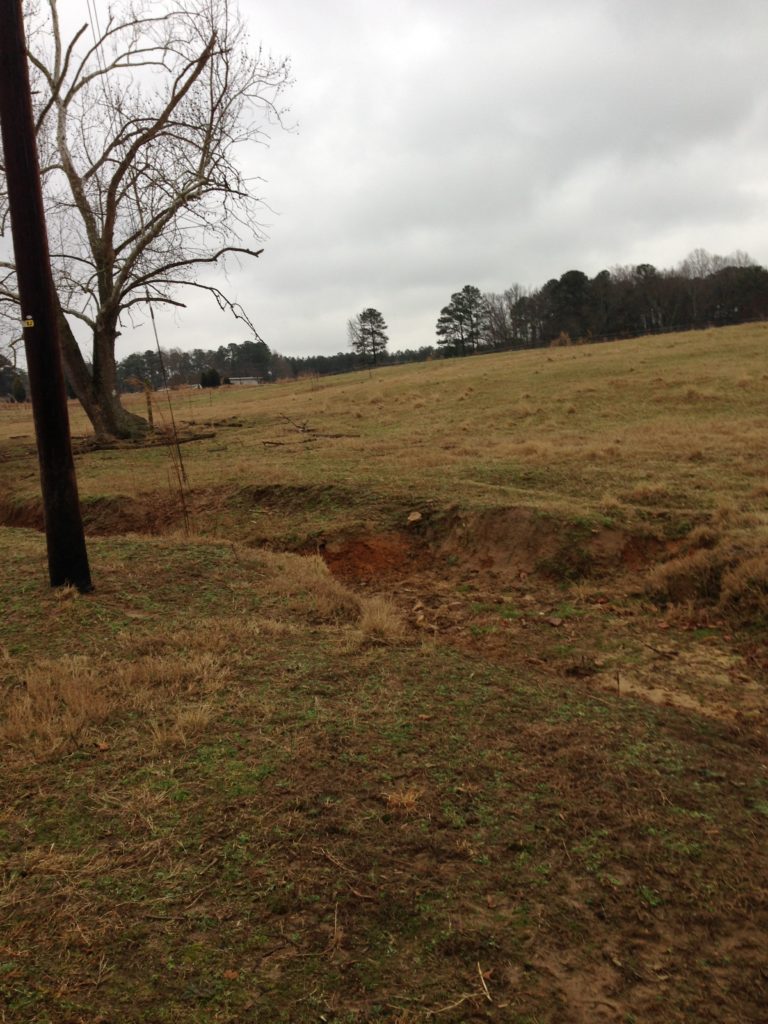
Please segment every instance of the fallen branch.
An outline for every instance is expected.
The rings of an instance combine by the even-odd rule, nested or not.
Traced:
[[[315,428],[309,426],[307,420],[300,424],[284,414],[280,414],[280,419],[284,420],[301,433],[310,434],[314,437],[321,438],[335,439],[340,438],[358,438],[362,435],[356,434],[330,433],[321,433]]]
[[[477,969],[480,980],[484,993],[486,997],[489,1002],[493,1002],[492,998],[487,985],[485,979],[480,963],[478,961],[477,965]]]
[[[455,1002],[449,1005],[429,1011],[427,1011],[429,1015],[435,1015],[444,1013],[456,1008],[469,1000],[478,998],[477,993],[467,993],[460,998]]]
[[[675,651],[667,651],[654,646],[651,644],[641,640],[641,644],[659,656],[672,660],[678,657],[679,652]]]
[[[315,437],[308,437],[300,440],[290,441],[266,440],[262,440],[262,444],[265,446],[286,446],[290,447],[299,444],[306,444],[315,440]]]
[[[287,441],[274,440],[268,439],[262,440],[262,444],[266,446],[292,446],[298,444],[308,444],[320,439],[358,438],[362,435],[356,434],[328,434],[318,433],[313,431],[309,436],[299,439]]]
[[[73,445],[73,451],[76,455],[93,451],[112,450],[130,450],[184,444],[213,438],[217,435],[215,431],[191,435],[175,437],[171,435],[157,434],[150,436],[144,437],[136,441],[119,440],[111,441],[98,441],[94,439],[85,439]]]
[[[319,851],[329,862],[342,872],[353,875],[354,871],[331,854],[324,848],[320,847]],[[349,881],[346,881],[347,886],[354,895],[363,900],[375,901],[377,896],[364,893],[353,887]]]
[[[307,421],[300,424],[284,414],[280,414],[280,418],[287,422],[297,430],[302,433],[315,433],[314,428],[309,427]]]

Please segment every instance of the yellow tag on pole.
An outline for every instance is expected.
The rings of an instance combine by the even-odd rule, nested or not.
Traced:
[[[22,326],[25,328],[32,328],[35,326],[34,319],[30,317],[28,317],[22,320]]]

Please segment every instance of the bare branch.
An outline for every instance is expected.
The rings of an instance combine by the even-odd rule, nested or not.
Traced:
[[[171,286],[185,286],[197,288],[210,293],[215,299],[220,309],[230,313],[237,319],[243,321],[250,329],[256,339],[262,340],[249,316],[240,304],[229,299],[220,289],[215,286],[193,281],[166,279],[165,284]]]
[[[258,257],[261,252],[259,177],[245,178],[237,157],[244,144],[264,141],[266,125],[283,122],[279,99],[289,80],[290,64],[248,52],[246,36],[232,0],[166,0],[159,15],[150,0],[114,0],[105,25],[90,40],[83,25],[64,41],[55,0],[44,0],[44,11],[33,14],[28,41],[36,101],[36,120],[52,258],[60,305],[65,359],[75,392],[85,405],[115,406],[115,345],[123,315],[129,323],[134,310],[160,305],[184,307],[177,290],[190,286],[212,294],[219,306],[247,324],[257,339],[258,334],[246,312],[214,283],[195,280],[202,268],[223,266],[228,256]],[[86,324],[93,336],[91,364],[86,364],[67,321]],[[13,266],[0,266],[0,302],[9,309],[16,299]],[[6,224],[7,204],[0,178],[0,230]]]
[[[207,263],[215,263],[225,255],[233,253],[247,255],[257,258],[265,251],[261,249],[256,251],[240,247],[226,246],[215,253],[207,256],[191,257],[169,263],[164,266],[155,268],[152,272],[143,276],[136,277],[124,291],[124,295],[136,289],[145,287],[148,282],[164,278],[168,273],[181,267],[185,267]]]

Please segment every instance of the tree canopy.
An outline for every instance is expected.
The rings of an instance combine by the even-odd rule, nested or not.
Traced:
[[[642,334],[743,322],[768,317],[768,272],[742,251],[720,257],[698,249],[676,267],[662,271],[648,263],[604,269],[591,278],[579,270],[571,270],[537,288],[529,289],[514,285],[503,293],[486,295],[489,308],[489,331],[484,343],[490,347],[526,347],[548,344],[563,335],[575,341],[596,338],[637,336]]]
[[[60,311],[60,331],[67,378],[99,435],[127,436],[141,429],[144,422],[122,409],[117,394],[115,341],[123,329],[158,305],[182,306],[178,290],[190,286],[207,291],[218,304],[253,327],[246,313],[213,284],[199,278],[200,271],[232,256],[246,258],[259,256],[259,200],[238,161],[243,146],[263,139],[265,118],[280,121],[279,99],[289,80],[289,63],[251,52],[233,0],[167,0],[162,7],[137,0],[110,8],[102,28],[82,26],[70,40],[63,37],[56,0],[47,0],[28,23],[28,43],[37,107],[37,130],[52,259]],[[18,321],[13,265],[0,263],[0,304]],[[80,348],[75,334],[89,335],[91,352]],[[0,225],[6,222],[5,193],[0,187]]]
[[[487,329],[488,313],[486,301],[479,289],[472,285],[465,285],[460,291],[453,294],[448,305],[442,308],[436,327],[439,345],[449,347],[461,355],[475,351],[484,342]]]
[[[373,308],[367,308],[348,322],[348,333],[351,346],[357,355],[376,366],[380,356],[386,349],[388,341],[387,326],[381,313]]]

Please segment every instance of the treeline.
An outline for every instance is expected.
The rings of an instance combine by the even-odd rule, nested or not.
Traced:
[[[178,348],[164,349],[159,353],[156,349],[128,355],[117,364],[117,381],[121,391],[141,390],[144,381],[154,389],[164,387],[175,387],[185,384],[199,384],[208,371],[215,370],[222,381],[235,377],[256,377],[264,381],[292,375],[292,371],[279,354],[273,353],[263,341],[248,341],[233,343],[209,350],[195,349],[188,352]]]
[[[123,392],[140,391],[145,381],[154,389],[194,384],[207,384],[217,377],[222,384],[234,378],[256,378],[264,383],[310,375],[324,375],[348,372],[362,368],[366,361],[352,351],[327,356],[289,357],[271,351],[264,341],[246,341],[221,346],[216,349],[184,351],[178,348],[154,350],[130,354],[117,364],[118,387]],[[422,349],[380,353],[377,365],[421,361],[434,357],[436,348],[429,346]]]
[[[369,365],[371,361],[367,355],[361,355],[353,351],[327,356],[285,357],[285,361],[291,369],[291,376],[297,377],[309,374],[325,375],[348,372]],[[429,345],[415,349],[388,351],[379,351],[376,358],[376,366],[382,366],[425,361],[433,358],[439,354],[434,346]]]
[[[592,278],[577,270],[572,270],[536,289],[528,290],[516,284],[503,293],[485,295],[486,321],[481,344],[493,347],[529,347],[553,342],[563,336],[576,340],[628,337],[663,331],[690,329],[739,323],[768,317],[768,272],[741,251],[723,258],[697,249],[675,269],[659,270],[649,264],[619,267],[602,271]]]
[[[460,355],[483,351],[538,347],[557,343],[633,337],[651,333],[726,325],[768,318],[768,272],[742,251],[723,257],[697,249],[674,269],[660,270],[649,264],[616,267],[591,277],[573,269],[535,289],[515,284],[501,293],[484,293],[470,284],[454,294],[437,318],[435,344],[412,350],[376,350],[376,365],[422,361],[444,355]],[[121,390],[139,389],[145,380],[154,388],[198,383],[213,369],[222,381],[238,377],[255,377],[266,382],[305,375],[344,373],[368,364],[362,346],[330,355],[287,357],[273,351],[262,341],[245,341],[207,350],[172,350],[134,353],[118,363],[118,383]]]

